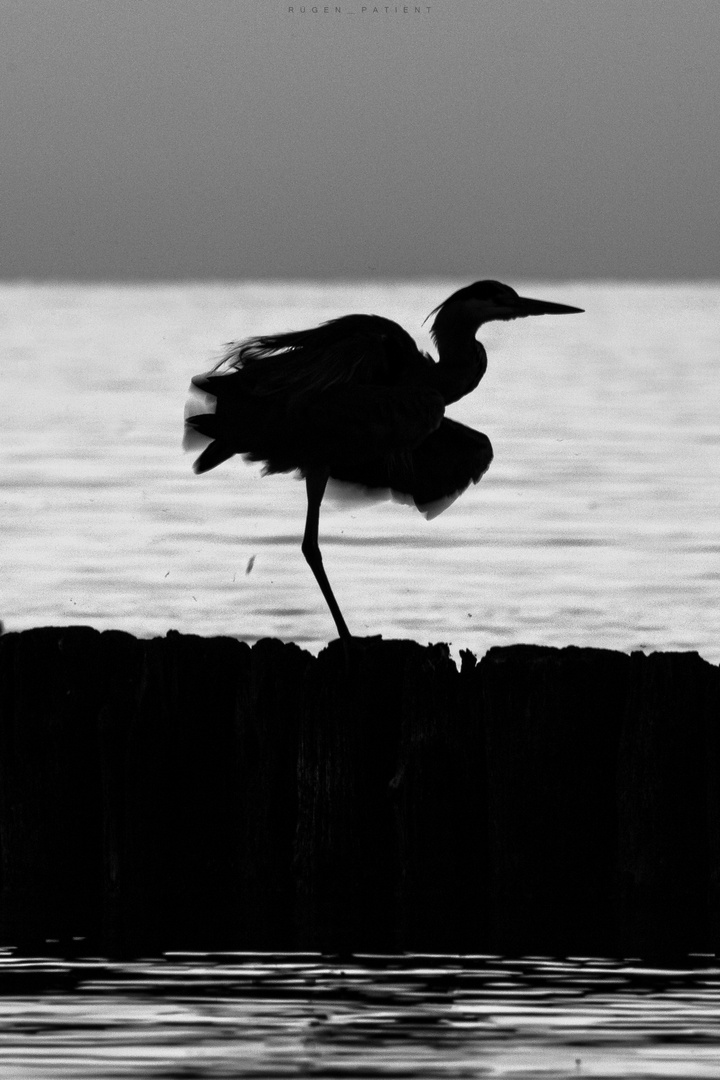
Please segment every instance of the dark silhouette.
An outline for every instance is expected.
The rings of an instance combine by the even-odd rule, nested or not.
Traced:
[[[492,462],[492,447],[486,435],[444,417],[445,407],[474,390],[486,372],[487,354],[475,335],[482,323],[537,315],[581,312],[580,308],[521,297],[509,286],[488,279],[458,290],[430,314],[435,316],[431,332],[438,350],[438,362],[419,350],[410,336],[396,322],[374,315],[348,315],[308,330],[252,338],[232,344],[212,372],[192,378],[193,387],[211,397],[205,404],[215,410],[187,415],[186,446],[195,444],[198,436],[211,440],[193,465],[197,473],[205,472],[238,452],[249,460],[264,462],[266,473],[299,471],[306,481],[308,507],[302,551],[326,599],[341,638],[351,637],[324,570],[318,540],[319,510],[329,477],[375,489],[388,489],[432,518],[446,508],[472,483],[477,483]]]

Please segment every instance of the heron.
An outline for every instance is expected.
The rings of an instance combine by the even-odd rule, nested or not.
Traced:
[[[230,343],[215,368],[191,379],[191,391],[202,396],[202,410],[191,400],[186,417],[186,447],[205,445],[192,468],[202,474],[238,453],[246,460],[264,462],[264,473],[293,472],[306,480],[307,510],[301,550],[321,590],[342,640],[352,638],[325,572],[319,542],[320,507],[330,479],[385,492],[414,505],[430,519],[443,511],[486,472],[494,456],[488,436],[445,416],[445,408],[476,389],[487,369],[487,353],[475,335],[482,324],[546,314],[582,313],[582,308],[520,296],[510,285],[484,279],[456,291],[427,316],[434,317],[430,333],[437,350],[437,360],[418,348],[412,337],[396,322],[376,315],[349,314],[308,329],[254,337]]]

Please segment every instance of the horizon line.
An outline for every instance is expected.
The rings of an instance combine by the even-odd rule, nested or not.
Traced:
[[[27,275],[4,277],[0,275],[0,286],[36,286],[40,287],[63,286],[165,287],[172,286],[233,286],[260,285],[273,286],[306,285],[324,286],[401,284],[406,285],[432,285],[439,283],[467,281],[469,275],[433,275],[372,277],[360,276],[328,276],[266,275],[235,277],[217,276],[139,277],[63,277],[57,276],[39,277]],[[554,276],[519,275],[500,275],[518,281],[580,284],[587,285],[720,285],[720,277],[700,276],[617,276]]]

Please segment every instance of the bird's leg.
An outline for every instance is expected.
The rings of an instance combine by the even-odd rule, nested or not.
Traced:
[[[306,478],[306,487],[308,504],[305,530],[302,543],[302,552],[316,579],[330,610],[341,639],[348,640],[351,636],[334,596],[325,572],[318,541],[319,515],[320,508],[329,476],[327,472],[321,471],[309,472]]]

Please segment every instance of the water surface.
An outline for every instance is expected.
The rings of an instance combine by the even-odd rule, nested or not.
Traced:
[[[713,961],[696,959],[685,968],[670,970],[610,960],[435,956],[355,957],[339,963],[317,955],[178,954],[122,964],[98,960],[19,959],[7,951],[0,961],[0,1076],[37,1080],[65,1077],[99,1080],[124,1077],[501,1077],[506,1078],[575,1077],[717,1077],[720,1073],[720,970]]]
[[[584,307],[587,314],[490,325],[480,334],[489,352],[489,370],[478,391],[449,409],[449,414],[488,433],[497,455],[487,476],[434,522],[392,501],[365,507],[327,502],[321,516],[321,540],[329,575],[353,632],[444,642],[482,654],[492,645],[524,642],[634,649],[690,649],[720,661],[720,538],[717,530],[720,484],[720,363],[720,287],[714,284],[655,285],[513,282],[523,292]],[[150,635],[176,630],[243,637],[279,636],[317,650],[334,634],[334,626],[300,551],[305,506],[303,485],[288,476],[266,478],[237,458],[198,478],[180,447],[184,401],[190,376],[208,368],[224,341],[252,334],[305,326],[351,311],[379,312],[400,321],[424,348],[431,345],[423,319],[459,282],[329,285],[303,284],[214,284],[150,286],[8,285],[0,287],[3,416],[0,498],[3,514],[0,616],[10,630],[45,624],[86,624]]]

